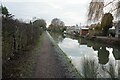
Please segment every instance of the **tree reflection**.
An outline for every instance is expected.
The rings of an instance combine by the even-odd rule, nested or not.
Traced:
[[[100,64],[106,64],[109,60],[109,51],[107,51],[105,46],[103,45],[101,45],[95,42],[92,42],[88,41],[87,44],[88,47],[91,47],[91,45],[94,51],[98,51],[98,59]]]
[[[99,49],[98,52],[98,59],[100,64],[106,64],[109,60],[109,51],[106,50],[106,47],[103,47]]]
[[[86,40],[82,39],[78,39],[79,46],[80,45],[87,45],[87,44]]]
[[[52,36],[56,43],[62,42],[65,37],[65,36],[62,35],[62,34],[55,32],[49,32],[51,36]]]
[[[106,64],[109,60],[109,51],[107,51],[105,45],[104,45],[91,41],[84,40],[80,39],[79,41],[80,45],[82,41],[82,43],[86,43],[87,47],[92,47],[94,51],[98,51],[98,59],[100,64]]]
[[[95,50],[94,51],[98,50],[97,51],[99,50],[101,46],[97,44],[95,44],[91,47]]]
[[[79,46],[82,45],[87,45],[87,47],[92,47],[94,51],[98,51],[98,60],[100,64],[104,64],[108,63],[109,59],[109,54],[110,54],[108,50],[106,50],[106,46],[107,47],[110,45],[101,44],[97,42],[91,41],[81,38],[75,37],[76,36],[71,36],[66,34],[62,34],[53,32],[50,33],[51,35],[57,43],[61,42],[65,39],[64,38],[68,37],[66,38],[70,38],[74,40],[78,40]],[[113,46],[112,45],[113,51],[114,52],[112,52],[115,59],[116,60],[120,60],[120,49]]]
[[[120,60],[120,49],[119,48],[117,49],[113,49],[113,54],[115,58],[115,60]]]

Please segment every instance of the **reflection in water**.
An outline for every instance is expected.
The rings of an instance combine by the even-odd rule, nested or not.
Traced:
[[[112,62],[115,66],[117,63],[116,64],[117,60],[120,60],[120,49],[115,47],[111,47],[107,45],[99,43],[93,41],[89,41],[85,39],[79,38],[74,37],[76,36],[62,35],[61,35],[57,33],[50,33],[51,35],[58,44],[61,49],[66,53],[68,57],[72,59],[72,62],[78,70],[78,71],[82,72],[80,71],[84,68],[82,68],[82,63],[84,59],[84,57],[88,57],[90,59],[94,59],[92,60],[96,61],[97,65],[99,65],[99,67],[98,71],[103,74],[102,76],[104,77],[109,75],[105,73],[103,69],[102,71],[102,68],[103,66],[107,68],[109,68],[110,65],[108,64]]]
[[[60,33],[54,33],[50,32],[50,34],[56,42],[57,43],[62,42],[65,37],[65,35],[60,35]]]
[[[113,49],[113,54],[116,60],[120,60],[120,49],[119,48],[117,49]]]
[[[85,40],[79,39],[78,40],[79,44],[82,45],[87,45],[87,42]]]
[[[98,50],[98,55],[99,63],[102,64],[106,64],[109,60],[109,51],[107,51],[105,47],[102,47],[102,48]]]

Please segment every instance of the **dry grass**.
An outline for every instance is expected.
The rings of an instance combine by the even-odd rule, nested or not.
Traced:
[[[83,65],[83,74],[80,74],[84,77],[82,78],[97,78],[98,72],[98,66],[96,65],[94,60],[90,60],[86,58],[84,58]]]
[[[109,64],[109,67],[102,67],[103,71],[107,72],[109,74],[110,78],[117,78],[117,73],[115,69],[115,66],[113,64]]]
[[[83,60],[83,68],[82,68],[83,72],[81,73],[82,78],[98,78],[99,75],[102,78],[105,78],[100,75],[104,75],[102,73],[100,73],[98,69],[100,67],[98,64],[95,63],[95,60],[89,59],[88,58],[84,58],[84,60]],[[111,79],[120,78],[119,76],[120,76],[120,67],[118,67],[118,69],[117,69],[117,65],[113,65],[112,63],[109,63],[109,67],[102,67],[102,70],[109,75],[109,78],[111,78]],[[117,71],[117,70],[119,70]],[[106,76],[107,77],[107,76]]]

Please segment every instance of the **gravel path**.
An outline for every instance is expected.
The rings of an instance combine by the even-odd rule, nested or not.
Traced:
[[[45,32],[43,33],[44,37],[43,35],[43,40],[41,48],[40,47],[39,53],[37,57],[38,57],[37,60],[37,62],[34,73],[34,78],[67,78],[65,77],[69,78],[74,77],[76,76],[72,76],[71,72],[69,71],[68,67],[60,57],[54,48],[54,46],[51,42],[47,33]]]

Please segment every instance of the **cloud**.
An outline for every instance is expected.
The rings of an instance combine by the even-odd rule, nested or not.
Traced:
[[[73,25],[81,23],[84,24],[86,21],[87,6],[90,0],[81,1],[79,0],[23,0],[25,1],[19,0],[5,0],[1,2],[3,3],[3,4],[8,7],[9,10],[13,15],[14,13],[17,18],[30,19],[32,19],[32,17],[36,17],[45,19],[48,22],[46,23],[50,23],[53,18],[59,18],[67,24],[65,25]]]

